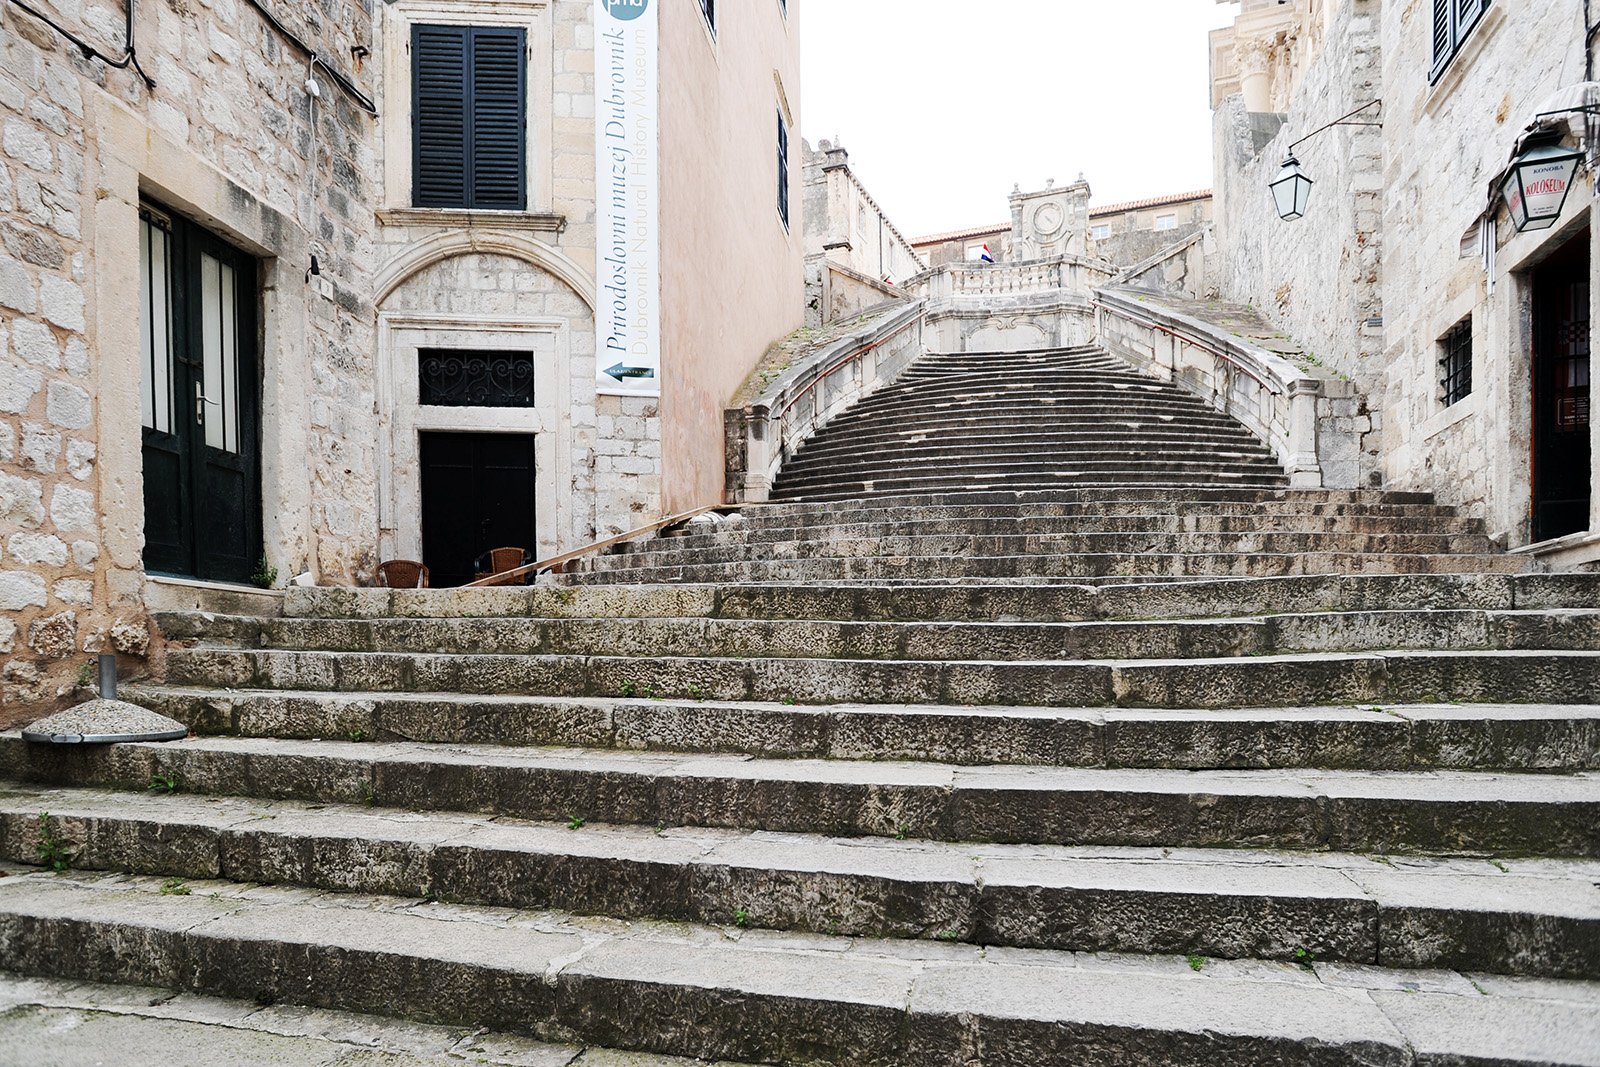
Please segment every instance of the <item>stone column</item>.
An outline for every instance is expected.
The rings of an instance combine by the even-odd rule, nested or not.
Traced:
[[[1259,38],[1238,42],[1235,47],[1235,60],[1245,107],[1250,113],[1265,113],[1271,111],[1272,81],[1271,77],[1273,42],[1271,38]]]
[[[1284,458],[1291,486],[1298,488],[1321,488],[1323,483],[1322,472],[1318,461],[1317,422],[1317,401],[1321,392],[1319,383],[1306,379],[1299,379],[1290,383],[1289,392],[1290,412],[1288,442],[1288,453]]]

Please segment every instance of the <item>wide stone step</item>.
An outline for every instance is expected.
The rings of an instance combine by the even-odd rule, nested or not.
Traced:
[[[622,920],[655,919],[872,938],[929,939],[978,945],[1088,952],[1192,954],[1209,958],[1336,961],[1393,968],[1444,968],[1560,978],[1600,978],[1600,864],[1594,861],[1429,859],[1325,853],[1083,848],[963,844],[705,829],[675,829],[501,820],[447,813],[406,815],[380,809],[302,803],[41,789],[8,782],[0,806],[0,859],[36,863],[44,834],[71,854],[72,868],[397,896],[499,908],[550,909]]]
[[[1109,402],[1100,404],[1010,406],[973,409],[946,407],[935,410],[901,412],[895,416],[857,420],[848,415],[841,415],[814,439],[819,442],[846,441],[858,434],[872,436],[897,432],[912,426],[930,433],[985,432],[999,437],[1011,432],[1039,432],[1063,428],[1114,433],[1121,430],[1163,429],[1181,431],[1224,433],[1231,436],[1242,432],[1237,423],[1210,412],[1187,410],[1158,410],[1121,403]]]
[[[970,455],[957,459],[922,456],[871,455],[794,466],[785,470],[777,482],[789,486],[852,481],[875,482],[881,479],[915,478],[931,474],[942,477],[1026,477],[1055,478],[1081,472],[1095,472],[1102,477],[1108,471],[1156,472],[1174,481],[1206,472],[1242,476],[1258,472],[1267,477],[1282,477],[1281,467],[1270,456],[1238,450],[1210,452],[1202,458],[1189,458],[1192,453],[1159,450],[1141,451],[1132,448],[1105,452],[1023,452]]]
[[[302,692],[139,685],[123,687],[128,698],[183,722],[198,734],[302,740],[334,739],[518,746],[608,748],[638,751],[723,752],[778,758],[927,761],[936,763],[1204,770],[1268,769],[1600,771],[1600,709],[1592,705],[1408,705],[1227,710],[1160,710],[1015,707],[958,708],[908,705],[803,705],[662,699],[636,685],[633,697],[582,698]]]
[[[893,389],[879,393],[848,408],[848,417],[854,420],[896,417],[902,413],[935,411],[951,406],[979,409],[997,405],[1114,405],[1120,402],[1135,410],[1181,410],[1205,412],[1215,411],[1200,400],[1154,382],[1129,379],[1091,383],[1066,379],[1023,383],[958,381],[919,383],[915,389]]]
[[[1600,1026],[1593,985],[1484,976],[1476,981],[1445,971],[1405,988],[1405,972],[1330,964],[1206,963],[1195,973],[1181,959],[1109,957],[1021,949],[1004,952],[913,942],[856,942],[843,938],[638,922],[622,925],[553,914],[431,905],[395,898],[271,891],[228,883],[207,883],[188,895],[162,893],[160,879],[83,875],[60,878],[33,875],[0,881],[0,965],[26,973],[46,966],[61,976],[141,982],[196,992],[491,1028],[657,1053],[774,1063],[907,1067],[956,1062],[1012,1067],[1074,1062],[1089,1048],[1107,1062],[1174,1067],[1314,1067],[1353,1062],[1375,1067],[1454,1063],[1594,1066]]]
[[[324,1010],[309,1011],[297,1005],[264,1005],[256,1000],[200,996],[152,986],[116,985],[0,973],[0,1052],[6,1063],[39,1067],[211,1067],[218,1064],[251,1067],[593,1067],[704,1067],[685,1059],[537,1041],[523,1036],[487,1032],[475,1025],[433,1026],[374,1015]]]
[[[1169,554],[1147,553],[960,557],[944,556],[769,560],[756,557],[735,562],[671,565],[655,568],[579,571],[563,577],[569,583],[620,581],[652,583],[687,582],[741,582],[884,581],[1117,578],[1257,578],[1319,574],[1378,574],[1519,573],[1533,566],[1528,558],[1508,555],[1319,553],[1279,554],[1254,553]]]
[[[781,478],[775,484],[773,499],[817,503],[853,499],[876,492],[893,495],[911,491],[960,491],[961,487],[1010,489],[1017,491],[1043,491],[1070,486],[1118,485],[1140,483],[1163,487],[1182,486],[1203,481],[1209,484],[1233,484],[1250,488],[1266,488],[1288,484],[1286,476],[1272,468],[1232,471],[1210,468],[1186,474],[1136,469],[1059,471],[1045,474],[930,474],[920,477],[873,478],[802,484],[786,489]]]
[[[1049,623],[850,622],[826,620],[609,619],[337,620],[282,619],[175,612],[157,613],[156,621],[167,639],[238,647],[304,651],[591,656],[654,656],[852,660],[944,660],[1171,659],[1257,656],[1286,653],[1422,649],[1565,650],[1600,651],[1600,609],[1506,612],[1420,610],[1416,611],[1313,613],[1219,620]]]
[[[747,756],[401,743],[311,742],[210,737],[175,742],[24,751],[19,734],[0,735],[6,776],[40,784],[145,789],[156,783],[189,793],[367,805],[411,811],[459,811],[530,819],[722,828],[1013,844],[1275,849],[1600,858],[1600,773],[1508,774],[1474,772],[1236,771],[1115,770],[1008,766],[968,767],[926,763],[751,759]]]
[[[931,585],[628,585],[406,590],[331,588],[291,588],[285,597],[285,616],[304,618],[655,618],[822,619],[870,621],[1031,622],[1243,616],[1292,612],[1447,609],[1526,610],[1586,608],[1600,603],[1600,574],[1539,574],[1446,573],[1413,575],[1348,575],[1172,581],[1135,584]]]
[[[861,500],[862,506],[922,509],[948,508],[977,509],[999,507],[1010,509],[1031,509],[1040,506],[1073,506],[1091,508],[1158,502],[1167,506],[1178,504],[1185,508],[1215,504],[1288,505],[1295,508],[1334,507],[1430,507],[1452,515],[1455,510],[1439,504],[1431,494],[1385,490],[1306,489],[1282,487],[1189,486],[1180,488],[1131,485],[1029,491],[973,489],[936,493],[912,493]],[[816,509],[798,504],[759,504],[762,512],[808,514]]]
[[[932,518],[912,524],[891,522],[833,523],[806,527],[750,522],[739,512],[669,530],[661,537],[629,542],[629,549],[661,543],[680,549],[734,544],[759,545],[798,540],[838,541],[901,536],[910,533],[920,536],[1012,536],[1016,535],[1190,533],[1247,535],[1262,534],[1325,534],[1368,535],[1423,534],[1441,536],[1484,536],[1483,520],[1460,517],[1332,516],[1281,515],[1267,516],[1215,514],[1126,515],[1105,517],[1069,516],[998,516],[982,518]]]
[[[755,558],[770,562],[799,559],[960,555],[975,556],[1154,553],[1163,555],[1224,553],[1279,554],[1308,553],[1415,554],[1490,554],[1495,546],[1485,535],[1425,533],[1355,533],[1343,531],[1220,532],[1150,531],[965,534],[902,533],[850,538],[820,538],[805,536],[790,540],[764,538],[758,543],[690,544],[676,538],[657,538],[639,542],[592,560],[595,565],[623,566],[726,562]]]
[[[1127,430],[1050,430],[1010,434],[1003,443],[988,434],[966,434],[950,432],[931,434],[921,430],[893,429],[880,434],[831,438],[810,443],[790,463],[819,462],[857,454],[868,443],[883,453],[908,456],[963,456],[985,451],[1014,450],[1027,453],[1074,451],[1095,452],[1122,445],[1141,451],[1166,449],[1199,452],[1210,450],[1253,451],[1271,454],[1263,444],[1244,435],[1148,427],[1137,433]]]
[[[660,697],[797,702],[811,704],[850,702],[1105,707],[1245,707],[1283,704],[1475,702],[1480,703],[1583,703],[1600,691],[1600,654],[1591,652],[1413,651],[1311,654],[1169,660],[938,661],[823,659],[383,653],[250,650],[200,647],[168,651],[168,678],[178,684],[351,692],[413,692],[612,697],[651,689]]]

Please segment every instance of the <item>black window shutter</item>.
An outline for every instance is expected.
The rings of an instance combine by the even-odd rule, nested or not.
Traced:
[[[1456,0],[1432,0],[1432,21],[1430,81],[1436,80],[1453,54],[1453,5]]]
[[[524,31],[517,29],[418,25],[413,30],[414,99],[413,108],[414,204],[424,207],[523,210],[526,206],[526,82]]]
[[[413,28],[413,197],[417,207],[465,207],[468,203],[468,147],[467,132],[468,92],[467,72],[468,28],[418,25]]]
[[[1459,46],[1484,12],[1486,5],[1486,0],[1458,0],[1456,27],[1455,37],[1457,46]]]
[[[786,226],[790,224],[789,161],[788,131],[783,115],[780,111],[777,116],[778,187],[778,204],[780,216]]]
[[[471,206],[484,209],[523,210],[526,205],[525,83],[524,32],[519,29],[477,28],[472,31],[471,68]]]

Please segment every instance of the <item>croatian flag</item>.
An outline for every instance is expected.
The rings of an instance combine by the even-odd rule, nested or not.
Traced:
[[[981,261],[992,264],[995,262],[990,251],[989,246],[985,243],[982,247]]]

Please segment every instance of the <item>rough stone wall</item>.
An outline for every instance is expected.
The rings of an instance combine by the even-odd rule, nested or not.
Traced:
[[[1207,224],[1201,221],[1185,222],[1174,229],[1164,231],[1140,230],[1116,233],[1109,237],[1090,241],[1091,254],[1105,259],[1124,268],[1131,267],[1181,242],[1204,228]]]
[[[820,326],[836,321],[840,317],[897,295],[883,284],[900,285],[926,268],[924,261],[850,169],[845,148],[823,140],[816,150],[803,143],[803,224],[806,256],[807,325]]]
[[[1386,110],[1384,135],[1389,145],[1384,176],[1385,302],[1390,309],[1385,355],[1389,376],[1386,450],[1395,486],[1434,491],[1451,502],[1471,506],[1488,519],[1492,532],[1517,545],[1532,539],[1527,519],[1531,407],[1526,292],[1514,272],[1571,234],[1587,215],[1593,189],[1581,184],[1568,199],[1568,226],[1517,236],[1501,214],[1494,293],[1474,241],[1463,242],[1486,202],[1489,183],[1508,158],[1516,133],[1551,93],[1584,78],[1580,4],[1493,5],[1435,86],[1428,86],[1429,13],[1424,4],[1390,4],[1383,15],[1385,96],[1400,103]],[[1439,338],[1470,313],[1473,321],[1474,394],[1447,409],[1440,394]]]
[[[1308,216],[1291,223],[1278,218],[1268,186],[1277,174],[1291,142],[1382,94],[1379,0],[1346,0],[1336,14],[1331,36],[1339,45],[1322,50],[1299,74],[1285,122],[1267,121],[1246,110],[1242,96],[1228,97],[1215,112],[1217,223],[1223,296],[1253,306],[1325,364],[1353,378],[1374,400],[1383,387],[1380,272],[1383,183],[1383,138],[1376,128],[1338,126],[1300,146],[1297,155],[1314,183]]]
[[[368,120],[325,80],[313,168],[311,125],[303,91],[307,62],[240,0],[146,0],[136,7],[139,62],[157,84],[91,59],[14,5],[0,5],[0,611],[0,717],[57,698],[73,685],[88,653],[109,649],[138,656],[145,651],[139,434],[127,432],[128,405],[137,424],[137,370],[124,362],[133,321],[96,321],[137,287],[137,241],[127,242],[141,184],[134,160],[144,152],[201,186],[226,190],[206,214],[276,219],[283,231],[317,214],[315,241],[283,232],[285,244],[316,247],[324,275],[305,301],[304,359],[295,384],[315,412],[291,494],[312,517],[307,531],[281,538],[280,574],[308,567],[314,554],[326,577],[348,577],[361,569],[374,538],[371,369],[372,311],[362,294],[373,265],[370,235],[373,167]],[[360,3],[325,0],[317,4],[282,5],[284,22],[338,65],[367,40],[368,14]],[[38,0],[55,19],[108,55],[122,54],[122,5]],[[269,374],[280,356],[269,340],[263,355]],[[308,175],[317,174],[316,202],[312,204]],[[283,274],[298,279],[304,263]]]

